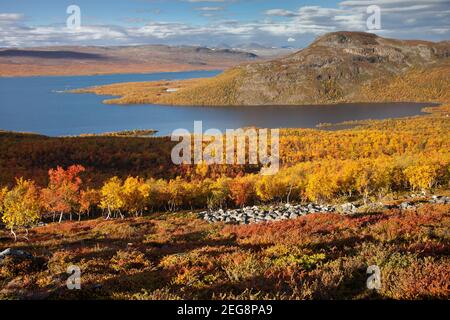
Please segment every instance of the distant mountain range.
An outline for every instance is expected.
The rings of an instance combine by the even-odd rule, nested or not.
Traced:
[[[221,49],[213,48],[180,46],[174,47],[162,45],[144,45],[140,46],[98,47],[81,47],[73,46],[5,49],[0,49],[0,76],[60,75],[106,74],[117,73],[135,73],[152,72],[198,70],[225,69],[240,63],[253,61],[259,58],[256,53],[230,49]]]
[[[282,56],[287,55],[296,51],[298,51],[298,49],[289,46],[277,47],[270,46],[264,45],[257,43],[253,42],[251,43],[242,43],[231,45],[224,43],[219,44],[213,47],[219,49],[230,49],[239,51],[250,52],[255,54],[262,58],[273,58]]]

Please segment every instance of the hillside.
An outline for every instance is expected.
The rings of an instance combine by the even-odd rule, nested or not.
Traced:
[[[212,49],[201,47],[173,47],[161,45],[146,45],[144,46],[97,47],[44,47],[25,49],[0,49],[0,76],[25,76],[48,75],[78,75],[126,73],[161,72],[196,70],[202,70],[223,69],[235,66],[240,63],[252,61],[259,57],[255,54],[236,50],[222,49]]]
[[[0,230],[4,245],[30,252],[36,257],[32,260],[7,259],[0,269],[0,299],[120,299],[143,300],[172,299],[371,299],[447,299],[450,275],[448,248],[449,205],[425,205],[414,211],[389,210],[366,215],[345,216],[333,213],[311,214],[295,220],[250,226],[226,226],[222,224],[209,224],[192,214],[160,214],[149,217],[110,221],[102,219],[47,225],[30,230],[30,241],[12,242],[5,230]],[[366,288],[367,265],[379,265],[383,273],[382,289],[377,293]],[[65,272],[70,265],[77,265],[83,270],[82,290],[67,290]]]
[[[447,70],[450,65],[450,42],[403,41],[383,38],[373,34],[356,32],[335,32],[320,37],[307,48],[284,58],[248,64],[233,68],[214,78],[208,79],[160,83],[120,84],[89,89],[81,91],[101,94],[118,95],[124,98],[110,101],[112,103],[154,103],[174,105],[266,105],[317,104],[347,102],[375,101],[384,100],[378,94],[379,84],[395,83],[406,74],[413,77],[432,69],[439,74],[438,84],[445,87],[449,80],[447,72],[438,70]],[[414,82],[404,90],[414,91]],[[177,92],[166,92],[170,88],[177,88]]]

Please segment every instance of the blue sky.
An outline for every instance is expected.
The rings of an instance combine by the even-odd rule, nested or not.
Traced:
[[[265,11],[275,8],[282,7],[288,10],[297,10],[300,6],[313,5],[335,7],[337,2],[324,0],[318,1],[311,0],[307,1],[291,0],[277,1],[271,0],[213,1],[200,1],[194,2],[179,0],[65,0],[23,0],[17,1],[1,0],[0,12],[18,12],[26,15],[30,22],[37,24],[46,24],[50,22],[65,22],[66,18],[65,11],[68,6],[74,4],[79,5],[85,15],[96,18],[100,23],[122,24],[126,18],[159,19],[167,21],[180,21],[194,23],[208,23],[211,19],[219,17],[247,21],[264,18]],[[214,12],[210,12],[214,17],[203,16],[205,12],[199,9],[208,8],[221,8]]]
[[[367,31],[366,21],[369,16],[366,8],[374,3],[380,7],[382,25],[381,29],[372,31],[384,36],[403,38],[418,38],[428,40],[448,40],[450,33],[450,0],[282,0],[208,0],[69,0],[0,0],[0,46],[7,47],[20,46],[59,45],[118,45],[156,43],[175,44],[190,44],[212,46],[225,43],[232,45],[255,42],[270,46],[286,46],[303,47],[320,34],[332,31],[345,30]],[[66,28],[66,8],[74,4],[81,8],[81,28],[75,32]]]

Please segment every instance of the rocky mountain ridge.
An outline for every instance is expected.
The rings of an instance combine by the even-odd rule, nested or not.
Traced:
[[[362,86],[376,79],[387,78],[401,74],[412,68],[421,68],[448,60],[450,56],[450,42],[435,43],[423,41],[405,41],[382,38],[374,34],[354,32],[337,32],[321,36],[307,48],[287,57],[266,62],[249,64],[243,67],[241,78],[234,80],[240,84],[236,86],[236,104],[308,104],[347,101],[352,101],[357,97]]]

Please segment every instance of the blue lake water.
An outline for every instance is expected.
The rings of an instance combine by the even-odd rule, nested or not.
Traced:
[[[204,129],[216,128],[222,130],[250,126],[269,128],[312,128],[321,123],[337,123],[349,120],[378,119],[410,116],[420,114],[423,107],[430,104],[408,103],[363,104],[347,104],[320,106],[263,106],[241,107],[180,107],[153,105],[105,105],[101,102],[108,97],[91,94],[73,94],[61,92],[65,90],[122,82],[168,80],[210,77],[217,75],[220,71],[194,71],[190,72],[143,74],[101,75],[92,76],[34,77],[0,78],[0,129],[13,131],[32,132],[53,136],[74,135],[86,133],[98,133],[137,129],[157,129],[160,135],[169,135],[174,129],[183,128],[193,131],[194,121],[202,120]]]

